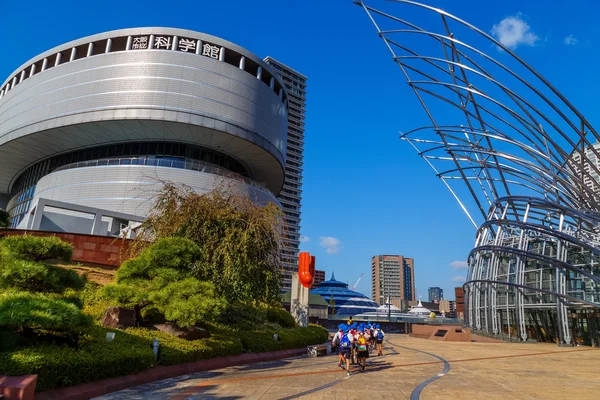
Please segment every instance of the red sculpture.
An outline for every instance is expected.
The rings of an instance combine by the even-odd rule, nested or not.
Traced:
[[[298,272],[298,277],[301,284],[306,288],[311,288],[313,284],[314,280],[315,272],[315,257],[311,256],[309,252],[301,252],[299,254],[298,265],[299,263]]]

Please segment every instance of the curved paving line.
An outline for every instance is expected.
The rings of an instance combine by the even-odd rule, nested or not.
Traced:
[[[347,379],[351,379],[351,376],[347,376],[326,384],[319,387],[315,388],[296,394],[282,398],[281,400],[290,400],[309,395],[320,391],[334,386],[342,382]],[[377,357],[380,358],[390,357],[398,354],[397,350],[391,349],[392,352],[393,353]],[[324,364],[320,363],[319,365]]]
[[[311,371],[295,373],[287,373],[276,375],[266,375],[254,377],[238,377],[227,379],[206,380],[192,386],[183,389],[177,394],[168,398],[172,400],[186,399],[190,396],[200,393],[205,387],[214,384],[218,384],[234,382],[259,380],[268,379],[276,379],[288,377],[313,375],[324,374],[328,374],[343,371],[337,370],[322,370],[320,371]],[[319,387],[297,394],[286,397],[284,399],[294,399],[298,397],[318,392],[336,385],[351,377],[344,377]],[[276,368],[271,369],[271,371],[278,371],[286,369],[306,368],[307,364],[298,367]],[[391,353],[377,358],[384,358],[398,355],[397,350],[391,349]],[[313,364],[311,366],[317,366],[332,363],[330,361]],[[260,370],[254,371],[251,370],[243,372],[261,372]],[[297,359],[297,356],[292,359]],[[193,379],[198,379],[194,377]]]
[[[440,360],[444,365],[443,372],[419,384],[413,391],[410,396],[410,400],[419,400],[422,391],[427,385],[444,376],[449,372],[450,368],[450,364],[446,360],[439,356],[432,353],[427,352],[404,346],[398,345],[393,343],[387,338],[387,343],[391,345],[413,351],[422,353],[431,356]]]

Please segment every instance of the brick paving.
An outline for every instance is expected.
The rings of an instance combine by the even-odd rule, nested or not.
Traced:
[[[600,351],[588,347],[560,348],[553,344],[477,343],[442,342],[412,338],[402,335],[388,335],[389,342],[385,346],[385,356],[370,358],[366,373],[355,371],[349,378],[336,364],[336,355],[314,359],[299,357],[180,376],[143,385],[96,398],[97,400],[144,399],[154,400],[215,399],[409,399],[435,400],[442,399],[567,399],[590,400],[600,398],[600,381],[597,377]],[[450,369],[448,373],[441,377],[445,364],[440,360],[446,360]],[[438,379],[426,385],[423,383],[434,377]],[[416,397],[419,387],[421,387],[420,397]]]

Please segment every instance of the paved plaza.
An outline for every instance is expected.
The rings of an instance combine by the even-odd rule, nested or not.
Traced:
[[[413,338],[403,335],[388,335],[384,357],[371,357],[366,373],[355,371],[349,378],[336,364],[336,355],[314,359],[302,357],[229,368],[163,380],[95,398],[99,400],[142,399],[156,400],[211,399],[396,399],[426,400],[443,399],[567,399],[590,400],[600,398],[600,380],[597,375],[600,362],[600,350],[588,347],[560,348],[553,344],[481,343],[442,342]]]

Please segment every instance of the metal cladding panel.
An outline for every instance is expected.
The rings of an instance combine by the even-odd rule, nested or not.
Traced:
[[[258,151],[251,151],[238,144],[238,150],[231,154],[247,165],[256,180],[267,184],[277,194],[283,182],[287,132],[287,117],[284,104],[269,87],[249,73],[229,64],[198,55],[171,51],[141,50],[109,53],[73,61],[50,69],[25,80],[10,91],[0,103],[0,192],[6,192],[11,181],[22,169],[36,161],[59,153],[88,146],[131,140],[145,140],[149,133],[142,130],[132,130],[121,133],[121,137],[100,132],[108,121],[139,120],[152,120],[176,122],[207,128],[197,134],[210,136],[210,130],[217,130],[242,139],[256,147]],[[37,150],[28,157],[3,163],[16,148],[27,149],[33,144]],[[80,129],[66,133],[67,128],[93,122],[98,129],[94,132],[86,132]],[[224,145],[233,141],[234,137],[223,137],[220,143]],[[30,135],[37,134],[32,144]],[[206,142],[207,138],[199,138],[199,142]]]
[[[58,171],[45,176],[38,182],[36,192],[32,204],[36,203],[41,198],[97,208],[144,217],[148,215],[152,202],[153,197],[163,188],[163,181],[176,182],[190,187],[200,194],[211,192],[216,186],[224,186],[237,193],[250,196],[256,203],[261,204],[273,203],[279,205],[278,201],[269,193],[240,181],[208,173],[166,167],[117,165],[115,166],[87,167]]]

